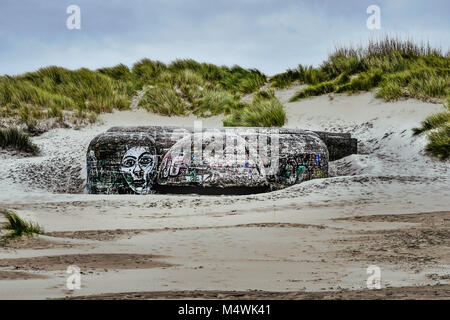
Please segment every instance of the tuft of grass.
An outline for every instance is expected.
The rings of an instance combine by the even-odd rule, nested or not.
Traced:
[[[425,67],[418,67],[418,68],[386,75],[380,83],[379,89],[377,92],[377,97],[382,98],[388,101],[411,97],[426,101],[443,98],[450,95],[450,69],[446,69]]]
[[[313,96],[316,96],[325,94],[335,92],[336,88],[336,85],[331,81],[326,81],[328,82],[323,82],[319,84],[313,85],[311,85],[301,90],[294,95],[290,100],[292,102],[301,99]]]
[[[323,81],[329,80],[327,74],[320,69],[314,68],[311,66],[304,66],[300,64],[296,69],[289,69],[285,72],[274,76],[270,79],[271,85],[273,87],[281,89],[291,86],[295,82],[308,84],[315,85]]]
[[[275,98],[273,91],[261,91],[254,95],[252,103],[241,103],[240,107],[233,110],[230,115],[223,120],[224,126],[235,126],[258,127],[278,127],[283,126],[286,121],[286,114],[282,104]]]
[[[255,93],[253,99],[256,100],[274,99],[276,99],[275,95],[275,91],[272,89],[269,89],[265,90],[261,90]]]
[[[244,77],[241,78],[239,82],[238,89],[239,87],[239,92],[246,94],[251,93],[258,89],[265,84],[266,80],[266,78],[262,73],[255,69],[251,69],[249,74]]]
[[[31,154],[36,155],[40,152],[38,146],[33,143],[30,138],[26,133],[22,131],[17,128],[13,127],[13,128],[0,129],[0,147],[5,148],[11,148],[19,151],[23,151]]]
[[[215,89],[206,89],[199,92],[197,96],[192,102],[192,111],[196,116],[206,117],[221,114],[228,114],[238,107],[239,103],[238,98],[239,97],[227,91]]]
[[[41,234],[44,232],[42,227],[32,222],[26,221],[22,219],[16,214],[10,211],[4,210],[0,212],[7,221],[2,225],[2,229],[9,231],[5,236],[4,234],[4,239],[12,239],[20,237],[24,235],[29,236],[36,234]]]
[[[396,82],[392,81],[386,81],[386,82],[382,84],[376,94],[376,97],[381,98],[382,98],[387,101],[392,101],[397,100],[407,95],[404,88]]]
[[[271,86],[275,88],[282,89],[290,86],[301,79],[301,77],[298,70],[296,69],[289,69],[283,73],[277,74],[270,78]]]
[[[353,93],[361,91],[367,91],[375,87],[379,84],[382,79],[382,71],[379,69],[375,69],[368,72],[364,72],[359,74],[355,77],[350,80],[346,83],[336,88],[335,92],[339,93],[344,92],[349,92]]]
[[[147,88],[139,105],[144,108],[163,115],[184,115],[193,114],[203,117],[221,114],[227,115],[241,107],[240,99],[243,94],[255,92],[266,83],[266,76],[257,70],[253,69],[244,69],[238,66],[234,66],[230,68],[206,63],[200,63],[193,60],[177,60],[168,65],[163,67],[153,63],[147,67],[153,75],[146,82]]]
[[[446,160],[450,158],[450,123],[448,122],[441,126],[435,131],[430,132],[428,136],[429,141],[425,148],[425,152],[430,155],[434,156],[442,160]]]
[[[421,127],[413,129],[413,134],[415,135],[419,135],[423,133],[431,130],[436,129],[450,122],[450,112],[442,112],[431,115],[425,119],[427,120],[422,121],[421,125],[423,125]]]
[[[118,80],[130,80],[132,76],[132,74],[130,70],[127,65],[121,64],[119,64],[113,67],[108,67],[97,69],[97,72],[108,76],[113,79]]]
[[[146,90],[143,97],[140,102],[140,106],[152,112],[160,114],[169,116],[176,115],[185,115],[188,109],[187,104],[181,97],[180,95],[174,87],[169,85],[160,85],[158,86],[149,86]]]
[[[146,84],[150,84],[160,73],[167,69],[167,66],[163,63],[159,61],[155,61],[145,58],[133,64],[132,71],[132,76],[134,80],[136,87],[139,88]]]
[[[428,143],[425,148],[425,152],[430,155],[438,158],[442,160],[446,160],[450,158],[450,96],[446,101],[444,108],[445,110],[441,112],[433,114],[428,117],[421,123],[421,127],[413,129],[413,135],[420,135],[428,132]]]

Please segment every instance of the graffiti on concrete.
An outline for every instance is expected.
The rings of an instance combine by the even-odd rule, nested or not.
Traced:
[[[326,177],[323,167],[320,160],[320,154],[301,154],[303,155],[285,157],[280,160],[280,169],[279,173],[280,177],[285,178],[284,182],[286,185],[290,185],[313,179]]]
[[[155,147],[140,146],[138,147],[133,147],[127,150],[122,158],[120,171],[128,185],[136,194],[146,194],[150,192],[156,173],[157,165],[158,161]]]
[[[322,132],[318,133],[296,129],[242,128],[203,129],[199,132],[184,128],[152,126],[154,127],[113,128],[93,139],[88,147],[87,156],[87,192],[94,194],[147,194],[155,192],[170,192],[171,188],[180,188],[197,187],[201,189],[260,188],[267,190],[277,189],[309,180],[328,177],[329,148],[336,141],[347,148],[345,152],[335,147],[335,156],[347,155],[356,150],[356,143],[346,134],[331,134]],[[328,144],[325,144],[321,137],[326,138]]]
[[[244,184],[248,186],[259,185],[266,183],[265,171],[262,163],[257,154],[250,154],[249,149],[248,142],[244,139],[235,134],[227,135],[223,132],[207,132],[203,133],[196,133],[186,137],[175,143],[164,156],[162,162],[157,181],[157,185],[175,185],[180,186],[187,185],[214,186],[234,186],[238,184]],[[227,143],[227,141],[233,140],[235,143]],[[241,152],[236,152],[236,150],[241,150]]]
[[[154,139],[145,134],[137,133],[130,133],[119,135],[103,135],[92,140],[87,153],[87,189],[88,193],[105,194],[147,194],[152,192],[152,187],[156,177],[159,158]]]

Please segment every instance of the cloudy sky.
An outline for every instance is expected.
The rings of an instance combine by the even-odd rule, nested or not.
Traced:
[[[17,74],[50,65],[58,65],[70,68],[88,67],[92,69],[122,63],[130,65],[144,57],[169,62],[178,58],[191,58],[202,61],[228,65],[238,64],[245,67],[257,68],[270,75],[300,64],[320,64],[334,46],[351,43],[358,44],[385,34],[414,38],[419,41],[428,41],[446,51],[450,46],[450,1],[445,0],[239,0],[42,0],[0,0],[0,74]],[[381,10],[381,30],[369,30],[365,24],[369,15],[365,12],[369,5],[378,5]],[[78,5],[81,10],[81,30],[70,30],[66,27],[67,9],[71,5]]]

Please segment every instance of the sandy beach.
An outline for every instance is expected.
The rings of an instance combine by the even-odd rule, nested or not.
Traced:
[[[193,117],[164,117],[139,109],[102,115],[101,123],[80,129],[54,129],[32,139],[43,150],[38,157],[23,157],[5,152],[0,154],[0,209],[14,210],[20,217],[39,223],[45,230],[44,235],[16,240],[0,247],[0,299],[100,298],[105,299],[247,299],[449,299],[450,293],[450,164],[423,155],[427,137],[412,137],[411,129],[419,125],[426,116],[441,109],[441,105],[411,99],[388,103],[374,97],[373,91],[355,95],[335,94],[288,102],[299,86],[276,91],[276,96],[285,106],[288,121],[286,127],[335,132],[350,132],[358,141],[358,153],[330,163],[330,178],[308,181],[285,189],[263,194],[234,196],[178,195],[89,195],[86,191],[85,153],[91,139],[113,126],[170,125],[192,127],[195,120],[202,120],[204,127],[222,127],[222,116],[200,119]],[[81,268],[81,290],[66,289],[67,268],[71,264]],[[367,267],[377,265],[381,271],[381,289],[367,289]]]

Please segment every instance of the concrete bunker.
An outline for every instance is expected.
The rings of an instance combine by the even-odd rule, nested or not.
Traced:
[[[351,138],[349,134],[336,134],[295,129],[277,128],[207,128],[199,130],[188,128],[151,126],[152,127],[114,127],[94,138],[89,145],[87,153],[87,191],[93,194],[134,194],[167,193],[230,194],[249,194],[274,190],[313,179],[328,177],[328,160],[356,153],[356,139]]]

